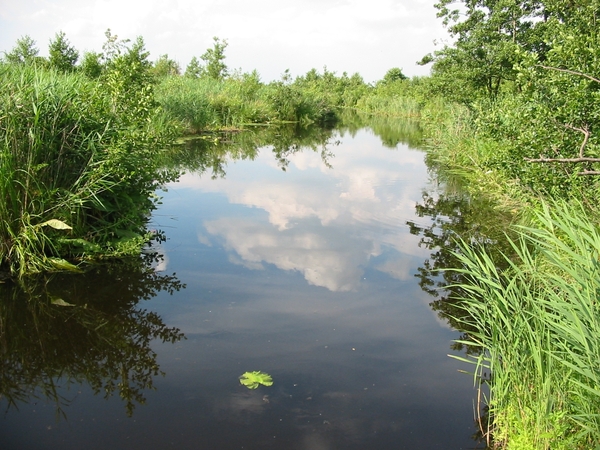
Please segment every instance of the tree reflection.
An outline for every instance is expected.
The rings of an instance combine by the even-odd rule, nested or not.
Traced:
[[[96,394],[102,393],[106,399],[117,392],[124,402],[127,414],[131,415],[136,405],[145,403],[144,391],[153,388],[153,378],[162,373],[157,362],[157,356],[150,346],[152,340],[175,343],[185,336],[176,328],[168,328],[156,313],[138,307],[139,301],[153,298],[160,290],[172,293],[185,287],[175,276],[156,273],[152,268],[149,254],[138,258],[96,267],[85,274],[57,274],[28,279],[18,284],[8,283],[0,285],[0,398],[6,398],[9,408],[39,397],[46,398],[56,404],[57,410],[64,415],[63,407],[70,402],[61,392],[69,385],[88,383]]]
[[[238,132],[227,132],[186,140],[171,150],[169,158],[165,163],[166,167],[179,169],[184,171],[200,173],[210,172],[213,179],[226,177],[226,169],[229,161],[242,160],[254,160],[261,149],[270,148],[280,168],[286,170],[290,162],[289,158],[294,154],[301,151],[308,150],[319,152],[325,165],[329,167],[329,161],[334,157],[330,147],[339,143],[333,139],[333,129],[318,127],[301,127],[294,124],[280,126],[258,127],[254,130]]]
[[[511,214],[494,209],[494,205],[484,198],[473,199],[463,191],[449,184],[438,192],[423,192],[422,199],[415,207],[417,216],[421,218],[430,218],[430,225],[419,224],[414,221],[407,221],[411,234],[421,237],[419,245],[431,251],[430,257],[425,260],[415,276],[419,278],[419,286],[434,298],[430,305],[440,318],[446,321],[454,328],[465,333],[461,338],[468,339],[468,331],[461,319],[466,316],[457,299],[462,296],[454,286],[463,282],[459,273],[443,269],[459,267],[455,253],[459,251],[457,240],[461,239],[474,245],[482,245],[488,247],[493,253],[507,252],[505,234],[512,219]],[[463,345],[454,343],[453,349],[462,351]]]
[[[409,118],[402,118],[371,115],[351,110],[344,110],[341,116],[341,120],[336,128],[342,132],[347,132],[353,136],[360,130],[368,126],[381,141],[383,146],[394,149],[400,144],[404,144],[411,148],[419,148],[423,142],[423,133],[418,120]]]

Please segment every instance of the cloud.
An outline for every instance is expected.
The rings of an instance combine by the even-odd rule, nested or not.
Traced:
[[[180,0],[168,3],[151,0],[100,0],[85,2],[71,0],[10,2],[3,0],[0,10],[0,26],[3,32],[0,38],[0,50],[10,50],[18,37],[28,34],[37,41],[42,54],[47,54],[47,44],[57,31],[63,30],[73,45],[80,50],[100,51],[107,27],[120,37],[132,39],[139,35],[144,37],[152,58],[167,53],[184,67],[193,56],[199,56],[211,45],[213,35],[229,40],[226,63],[232,68],[241,68],[246,71],[257,69],[265,80],[277,79],[287,67],[297,76],[314,67],[320,69],[324,66],[338,72],[361,73],[367,81],[379,80],[390,67],[401,66],[408,75],[427,73],[427,69],[415,65],[416,59],[433,50],[434,40],[446,36],[430,2],[420,0],[322,1],[284,2],[272,0],[241,1],[237,0]]]

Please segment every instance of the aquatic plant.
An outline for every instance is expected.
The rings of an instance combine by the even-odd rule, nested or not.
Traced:
[[[545,204],[536,215],[533,226],[516,228],[519,237],[509,240],[514,255],[503,254],[501,262],[509,268],[502,270],[486,248],[472,242],[460,241],[457,256],[460,265],[452,271],[462,276],[464,281],[453,287],[460,291],[461,306],[467,314],[458,321],[471,331],[460,343],[479,348],[479,355],[462,358],[476,365],[475,376],[478,383],[489,383],[492,389],[487,401],[492,422],[488,432],[498,444],[507,448],[556,449],[594,448],[600,444],[600,314],[598,307],[598,293],[600,289],[600,226],[581,203],[572,201]]]
[[[273,385],[272,377],[268,374],[263,372],[257,371],[251,372],[246,372],[240,376],[240,383],[245,386],[249,389],[257,389],[260,385],[269,386]]]
[[[65,268],[69,259],[95,256],[116,255],[138,251],[145,240],[145,223],[154,203],[153,191],[175,174],[159,168],[157,155],[175,136],[154,102],[151,82],[142,41],[138,40],[134,45],[113,57],[108,63],[100,79],[93,81],[80,74],[64,74],[34,66],[19,64],[0,64],[0,200],[0,266],[14,275]],[[58,220],[69,227],[54,227]]]

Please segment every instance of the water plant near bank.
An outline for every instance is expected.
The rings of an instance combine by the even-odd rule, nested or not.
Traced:
[[[99,83],[79,74],[64,74],[32,65],[14,64],[0,64],[0,263],[0,267],[14,275],[75,267],[70,263],[95,255],[117,255],[137,252],[145,239],[144,225],[154,201],[152,196],[157,187],[173,175],[159,168],[156,156],[174,137],[154,101],[150,80],[146,76],[144,41],[140,39],[131,46],[116,53],[108,62]]]
[[[600,315],[598,309],[598,293],[600,289],[600,228],[581,202],[561,202],[545,204],[531,226],[517,228],[518,237],[509,241],[513,251],[502,255],[500,262],[484,246],[465,241],[459,242],[458,267],[450,270],[464,280],[453,287],[460,291],[461,306],[468,314],[460,319],[464,327],[470,330],[460,343],[479,348],[479,354],[464,359],[475,364],[476,383],[490,383],[491,391],[487,400],[490,420],[486,431],[496,445],[509,449],[588,449],[600,446],[600,339]],[[499,262],[507,268],[500,271]]]

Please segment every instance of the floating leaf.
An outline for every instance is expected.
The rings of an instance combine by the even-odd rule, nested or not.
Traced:
[[[70,230],[73,228],[72,227],[61,221],[57,219],[51,219],[47,221],[40,224],[39,225],[40,227],[49,226],[55,229],[62,230]]]
[[[246,372],[240,376],[240,383],[245,386],[249,389],[257,389],[260,384],[266,386],[270,386],[273,384],[272,377],[268,374],[263,372],[257,371],[251,372]]]

